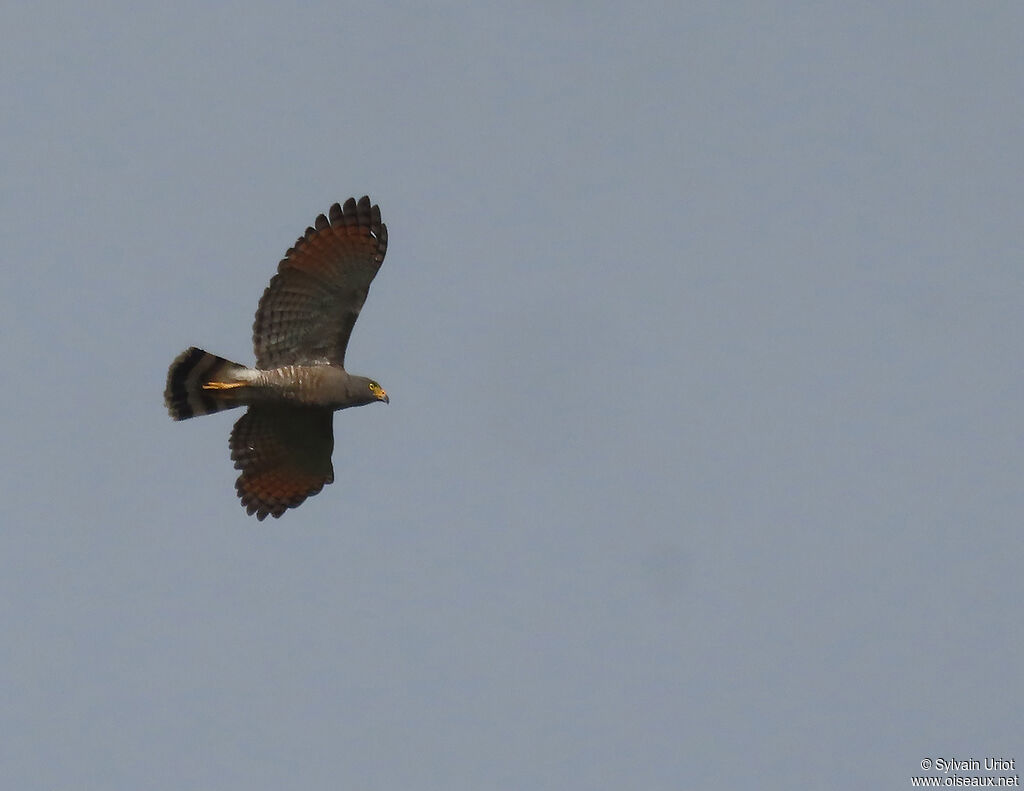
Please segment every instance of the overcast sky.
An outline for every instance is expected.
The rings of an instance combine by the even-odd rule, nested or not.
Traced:
[[[0,786],[13,789],[495,789],[906,788],[925,758],[1024,758],[1022,452],[1024,7],[1015,3],[452,3],[5,3],[0,9],[0,212],[6,277],[0,293],[5,453],[0,565]],[[284,251],[330,203],[366,193],[381,207],[391,244],[352,337],[348,367],[383,383],[392,400],[335,416],[335,483],[281,519],[258,523],[238,505],[226,440],[237,412],[172,423],[161,400],[168,363],[189,344],[252,364],[251,325],[257,302]]]

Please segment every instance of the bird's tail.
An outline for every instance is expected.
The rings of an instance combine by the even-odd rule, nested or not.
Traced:
[[[238,406],[245,403],[238,398],[239,390],[249,383],[247,376],[248,368],[192,346],[180,354],[173,362],[169,368],[165,393],[165,402],[172,419],[181,420]]]

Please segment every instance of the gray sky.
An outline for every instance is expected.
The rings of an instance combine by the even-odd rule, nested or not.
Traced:
[[[5,4],[0,12],[1,219],[7,272],[0,298],[4,370],[4,526],[0,533],[0,770],[4,787],[23,789],[611,789],[907,787],[924,757],[1024,759],[1022,580],[1022,173],[1024,7],[1009,3],[824,4],[425,3],[185,4]],[[282,253],[331,202],[367,193],[380,205],[391,234],[388,256],[353,334],[348,366],[383,383],[393,402],[336,416],[335,484],[280,520],[257,523],[237,505],[226,441],[235,413],[172,424],[161,402],[167,363],[191,343],[248,363],[253,310]]]

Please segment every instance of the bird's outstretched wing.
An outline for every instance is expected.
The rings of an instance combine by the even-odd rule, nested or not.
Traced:
[[[236,490],[243,506],[261,521],[269,514],[278,518],[286,509],[295,507],[333,481],[334,475],[331,459],[333,444],[332,410],[328,408],[288,405],[261,405],[251,406],[235,424],[230,437],[231,458],[242,472],[236,482]]]
[[[333,364],[343,366],[349,337],[367,295],[370,284],[384,260],[387,244],[387,230],[381,219],[379,208],[365,196],[357,201],[350,197],[343,206],[334,203],[326,216],[322,214],[286,254],[260,301],[252,329],[257,368],[268,369],[289,365]]]

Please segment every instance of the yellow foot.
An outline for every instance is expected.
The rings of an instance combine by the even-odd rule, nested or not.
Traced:
[[[222,390],[233,389],[241,387],[245,387],[248,383],[244,382],[215,382],[211,381],[203,384],[201,389],[208,390]]]

